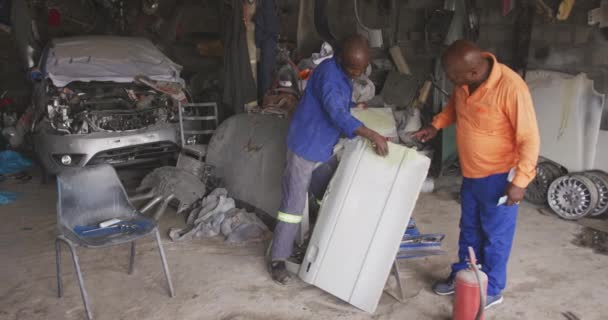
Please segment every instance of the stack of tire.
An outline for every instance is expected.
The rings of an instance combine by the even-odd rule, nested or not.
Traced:
[[[552,182],[563,175],[567,174],[567,170],[559,165],[553,162],[547,160],[541,159],[537,165],[535,178],[529,185],[526,190],[525,199],[529,202],[538,205],[547,205],[547,197],[549,188]]]
[[[589,216],[593,217],[608,216],[608,174],[604,172],[596,170],[568,174],[564,168],[553,162],[546,160],[541,160],[537,166],[537,174],[534,180],[529,185],[525,196],[526,200],[534,204],[541,205],[548,205],[557,215],[564,219],[571,220],[575,220]]]
[[[547,198],[548,203],[552,210],[562,218],[569,220],[576,220],[587,216],[596,217],[604,215],[608,212],[608,174],[601,171],[594,170],[580,173],[569,174],[558,178],[552,182],[549,188]]]

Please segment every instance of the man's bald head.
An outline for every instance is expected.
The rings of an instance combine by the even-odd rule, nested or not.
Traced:
[[[362,75],[369,63],[370,57],[368,41],[363,37],[359,35],[355,35],[347,38],[342,45],[341,60],[342,67],[349,77],[356,78]]]
[[[447,48],[442,57],[442,61],[443,67],[449,79],[456,85],[469,85],[483,82],[487,76],[488,70],[487,60],[482,55],[482,50],[473,43],[465,40],[457,40]]]

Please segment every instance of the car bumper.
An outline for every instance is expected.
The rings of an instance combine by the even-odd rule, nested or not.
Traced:
[[[110,133],[102,132],[80,135],[57,135],[48,130],[43,130],[34,137],[37,155],[48,173],[56,174],[67,168],[105,163],[117,166],[124,166],[153,161],[172,156],[178,151],[178,133],[176,124],[162,124],[135,131]],[[69,155],[72,159],[72,163],[68,165],[63,165],[60,158],[65,155]]]

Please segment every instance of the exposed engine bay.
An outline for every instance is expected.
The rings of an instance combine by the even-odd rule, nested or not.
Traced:
[[[96,132],[122,132],[142,129],[157,124],[176,120],[177,102],[168,95],[158,92],[146,86],[133,83],[96,82],[73,82],[61,89],[50,85],[47,89],[47,101],[46,112],[51,128],[65,134],[86,134]]]

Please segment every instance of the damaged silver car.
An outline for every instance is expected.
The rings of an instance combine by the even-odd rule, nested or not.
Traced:
[[[183,81],[179,76],[181,67],[170,60],[147,39],[104,36],[89,36],[54,40],[43,52],[39,67],[43,79],[35,84],[33,100],[34,110],[33,141],[36,153],[47,174],[57,174],[67,167],[92,165],[106,163],[116,166],[123,166],[172,158],[179,149],[179,140],[177,120],[178,101],[174,94],[169,94],[149,83],[162,83],[164,87],[171,86],[184,96]],[[147,79],[143,83],[137,79]]]

